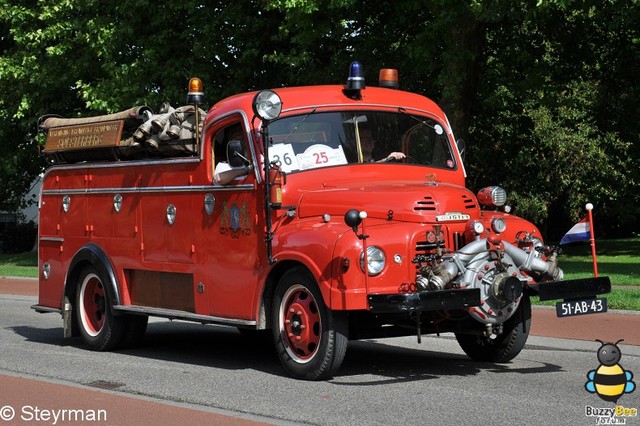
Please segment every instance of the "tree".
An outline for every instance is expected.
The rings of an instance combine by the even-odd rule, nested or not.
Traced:
[[[630,213],[628,206],[637,206],[637,177],[630,159],[637,143],[637,134],[622,131],[630,122],[606,119],[611,109],[602,109],[602,101],[610,98],[611,89],[634,93],[639,85],[628,78],[612,80],[609,56],[633,56],[635,60],[625,61],[629,66],[634,63],[637,71],[640,58],[631,36],[638,31],[629,29],[623,43],[616,23],[625,15],[631,24],[639,15],[621,2],[609,2],[607,7],[596,7],[588,2],[567,2],[567,5],[546,4],[527,13],[516,14],[491,26],[487,46],[487,55],[481,74],[478,110],[471,131],[474,139],[485,143],[471,145],[470,153],[474,160],[471,173],[477,186],[490,183],[488,177],[497,178],[513,191],[519,212],[541,224],[552,238],[557,238],[584,213],[584,205],[589,201],[596,205],[596,214],[602,218],[600,229],[612,234],[624,227],[626,234],[638,227],[638,214],[619,215],[621,208]]]
[[[268,34],[276,34],[279,20],[276,12],[265,11],[259,1],[225,2],[170,2],[166,4],[144,0],[102,2],[95,0],[80,2],[69,0],[0,0],[0,85],[3,89],[0,100],[0,178],[3,184],[0,194],[4,204],[1,209],[13,210],[20,202],[34,176],[43,169],[43,162],[38,159],[36,142],[33,137],[37,131],[37,118],[48,114],[67,116],[94,115],[113,112],[142,104],[158,107],[164,100],[178,105],[183,103],[189,78],[196,75],[202,77],[210,102],[240,91],[265,86],[277,76],[277,65],[271,66],[263,57],[275,47]]]
[[[6,200],[17,200],[41,165],[29,136],[35,132],[35,118],[50,113],[68,116],[107,113],[144,103],[155,108],[165,101],[181,105],[189,77],[201,76],[210,103],[236,92],[269,87],[345,82],[350,61],[363,61],[367,84],[375,84],[379,67],[399,68],[402,88],[424,94],[439,102],[448,115],[457,136],[467,138],[469,183],[475,190],[486,184],[503,184],[512,193],[517,212],[541,225],[554,238],[579,216],[586,200],[596,204],[596,214],[606,219],[608,234],[640,229],[640,207],[639,174],[629,162],[640,154],[638,114],[640,107],[638,75],[640,71],[640,0],[499,0],[491,2],[472,0],[398,0],[392,3],[349,0],[260,0],[158,3],[147,0],[74,2],[70,0],[0,0],[0,84],[4,89],[0,96],[0,178],[6,183],[0,194]]]

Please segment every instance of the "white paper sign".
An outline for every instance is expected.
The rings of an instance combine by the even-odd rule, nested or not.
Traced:
[[[281,170],[288,173],[288,172],[300,170],[298,160],[295,155],[291,144],[286,144],[278,143],[280,144],[275,144],[269,147],[269,158],[270,162],[276,161],[281,168]]]
[[[315,144],[305,150],[305,152],[297,155],[297,158],[300,170],[312,169],[313,168],[325,167],[335,165],[348,164],[342,146],[335,149],[323,144]]]

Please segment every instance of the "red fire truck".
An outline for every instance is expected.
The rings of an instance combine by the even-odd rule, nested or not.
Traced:
[[[471,359],[503,363],[517,356],[527,340],[531,317],[530,297],[537,294],[541,300],[558,299],[558,315],[604,312],[611,281],[606,277],[565,280],[557,262],[558,250],[545,244],[536,226],[508,212],[505,190],[496,185],[473,193],[465,187],[464,143],[455,139],[446,116],[434,102],[420,95],[398,90],[396,70],[381,70],[378,88],[365,86],[361,64],[353,62],[346,85],[281,88],[241,94],[219,101],[206,112],[200,109],[204,97],[199,79],[190,80],[186,106],[175,110],[167,106],[156,115],[143,106],[108,116],[75,119],[49,117],[40,124],[48,132],[44,153],[50,164],[44,178],[40,203],[39,244],[40,277],[37,311],[61,313],[65,336],[80,335],[92,350],[110,350],[138,343],[145,332],[149,316],[232,326],[251,331],[270,330],[283,367],[295,378],[324,379],[335,373],[344,359],[348,340],[452,332]]]

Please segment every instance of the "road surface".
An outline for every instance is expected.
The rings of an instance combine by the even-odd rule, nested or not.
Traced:
[[[602,314],[583,317],[577,330],[549,309],[534,309],[532,335],[522,353],[510,364],[473,363],[461,351],[452,335],[425,336],[419,345],[414,337],[350,342],[344,364],[334,379],[324,382],[306,382],[291,379],[285,374],[272,350],[246,338],[232,328],[153,319],[141,348],[105,353],[87,351],[80,339],[63,339],[60,315],[36,313],[29,308],[37,300],[27,289],[34,284],[29,280],[0,280],[0,424],[14,410],[13,424],[79,424],[77,416],[83,414],[86,424],[317,424],[321,425],[532,424],[597,424],[598,418],[585,415],[589,407],[608,408],[615,406],[584,390],[588,372],[599,367],[596,338],[613,342],[624,337],[620,366],[634,374],[636,385],[640,376],[640,315]],[[617,404],[630,408],[640,409],[639,390],[621,396]],[[626,424],[640,424],[640,417],[625,417]],[[573,334],[571,341],[557,334]],[[103,413],[107,417],[90,421]],[[19,291],[8,287],[18,285]]]

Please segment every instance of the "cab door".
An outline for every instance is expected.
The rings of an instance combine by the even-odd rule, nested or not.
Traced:
[[[211,192],[215,201],[213,212],[206,218],[207,289],[210,311],[210,315],[227,318],[254,320],[257,303],[261,290],[262,276],[266,268],[265,262],[264,201],[259,170],[256,153],[253,148],[249,124],[239,115],[214,126],[205,136],[210,144],[211,165],[213,170],[221,162],[226,161],[226,145],[229,140],[240,140],[244,148],[245,157],[255,166],[251,172],[225,185],[212,185]]]

